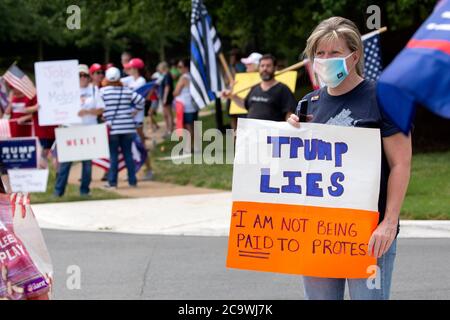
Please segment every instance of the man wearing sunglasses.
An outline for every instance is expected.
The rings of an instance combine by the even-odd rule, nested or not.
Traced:
[[[105,75],[102,65],[98,64],[99,63],[95,63],[91,65],[89,69],[89,73],[91,77],[92,83],[96,89],[97,91],[101,86],[101,84],[103,80]]]

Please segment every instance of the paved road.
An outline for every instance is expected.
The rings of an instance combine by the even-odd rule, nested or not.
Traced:
[[[44,230],[44,235],[52,257],[55,269],[55,299],[303,299],[302,282],[300,276],[295,276],[227,269],[225,267],[227,244],[227,237],[163,236],[120,234],[114,233],[60,231]],[[392,299],[450,299],[450,239],[399,239],[396,266],[392,287]],[[68,276],[67,268],[72,265],[78,265],[81,270],[81,289],[69,290],[66,285]]]

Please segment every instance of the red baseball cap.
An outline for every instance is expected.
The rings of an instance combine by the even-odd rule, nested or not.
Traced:
[[[134,58],[130,60],[129,63],[125,64],[124,67],[125,69],[134,68],[140,69],[144,68],[145,65],[142,59],[138,58]]]
[[[105,70],[107,70],[112,67],[114,67],[114,64],[112,63],[108,63],[107,65],[106,63]]]
[[[97,71],[103,70],[103,68],[100,64],[96,63],[95,63],[91,65],[89,69],[89,73],[92,74],[96,72]]]

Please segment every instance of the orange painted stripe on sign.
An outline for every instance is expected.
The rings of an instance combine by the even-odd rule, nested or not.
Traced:
[[[378,212],[350,209],[334,208],[251,202],[233,202],[227,261],[227,267],[241,269],[334,278],[367,278],[374,275],[371,267],[368,272],[368,267],[376,264],[377,258],[367,255],[367,245],[371,235],[378,222]]]

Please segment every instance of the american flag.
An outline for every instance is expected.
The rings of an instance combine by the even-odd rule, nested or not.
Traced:
[[[32,82],[24,72],[14,64],[6,71],[3,77],[10,85],[19,90],[26,96],[30,99],[36,95],[36,90],[34,85]]]
[[[0,119],[0,138],[11,138],[11,134],[9,120],[7,119]]]
[[[221,42],[213,25],[210,17],[202,0],[192,0],[191,25],[191,55],[190,70],[191,74],[190,91],[193,100],[198,107],[202,108],[209,104],[215,97],[215,92],[221,91],[224,87],[223,77],[220,70],[218,62],[218,55],[221,50]]]
[[[364,36],[362,37],[364,49],[364,62],[365,78],[371,80],[377,81],[382,71],[382,65],[380,47],[380,38],[379,34],[376,34],[366,38]]]
[[[1,76],[0,79],[0,109],[3,113],[8,105],[8,94],[5,81],[4,80]]]
[[[135,164],[135,168],[136,174],[145,162],[147,158],[147,152],[145,147],[136,133],[132,145],[132,153]],[[103,170],[108,171],[110,167],[110,159],[96,159],[92,160],[92,164],[103,169]],[[126,168],[124,157],[122,152],[120,151],[118,161],[118,172]]]

